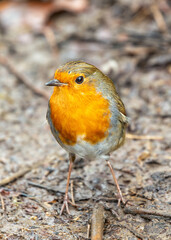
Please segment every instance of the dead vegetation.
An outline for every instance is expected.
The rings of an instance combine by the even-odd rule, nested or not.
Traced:
[[[111,1],[62,0],[46,1],[9,1],[0,1],[0,150],[0,239],[59,240],[90,239],[96,233],[105,240],[118,239],[133,239],[167,240],[171,239],[171,230],[170,226],[171,214],[170,208],[171,200],[171,151],[170,147],[171,137],[171,90],[171,36],[170,32],[171,24],[171,11],[169,1],[165,0],[151,1],[129,0]],[[125,145],[110,156],[125,199],[129,202],[124,206],[117,208],[116,190],[107,166],[102,162],[77,159],[71,176],[72,180],[70,194],[77,204],[77,208],[71,207],[71,215],[58,216],[60,209],[65,189],[68,166],[67,154],[60,148],[52,137],[45,119],[48,97],[51,93],[49,89],[45,88],[44,84],[53,77],[55,69],[61,64],[72,59],[81,59],[96,65],[112,78],[125,104],[130,123]]]

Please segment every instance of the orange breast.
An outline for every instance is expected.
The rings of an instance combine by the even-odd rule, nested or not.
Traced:
[[[100,93],[97,93],[95,87],[88,85],[84,85],[80,91],[69,86],[55,87],[52,95],[50,99],[51,118],[55,129],[59,132],[59,136],[62,142],[69,145],[73,145],[79,142],[80,138],[93,144],[95,144],[103,139],[108,134],[108,130],[110,125],[110,115],[109,104],[108,100],[104,99]]]

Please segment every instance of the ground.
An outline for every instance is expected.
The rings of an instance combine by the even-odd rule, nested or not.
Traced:
[[[171,137],[171,52],[169,48],[171,41],[170,29],[171,25],[169,2],[163,0],[156,3],[152,1],[132,1],[128,0],[114,1],[84,1],[80,1],[83,5],[78,9],[57,8],[54,12],[50,8],[45,20],[36,28],[34,23],[28,25],[21,21],[17,22],[14,10],[8,19],[9,9],[5,14],[0,2],[0,37],[0,183],[0,239],[16,240],[25,239],[35,240],[80,239],[88,239],[88,230],[91,223],[93,209],[100,204],[104,207],[104,226],[103,239],[127,239],[131,240],[142,239],[167,240],[171,239],[171,229],[170,225],[171,215],[171,151],[170,147]],[[71,188],[78,208],[70,207],[71,215],[59,215],[65,189],[69,162],[67,153],[58,145],[51,134],[46,119],[48,96],[52,93],[52,89],[45,87],[45,83],[51,79],[57,67],[66,61],[79,59],[84,60],[95,65],[111,77],[125,105],[129,120],[128,133],[124,146],[111,154],[111,162],[125,198],[129,203],[125,206],[117,206],[117,191],[106,163],[101,161],[89,161],[77,158],[71,177]],[[39,1],[40,10],[43,2]]]

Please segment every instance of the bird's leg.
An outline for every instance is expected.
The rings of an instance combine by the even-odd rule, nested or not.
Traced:
[[[118,183],[115,175],[114,172],[113,168],[109,160],[107,160],[107,163],[109,167],[113,177],[115,183],[118,191],[118,207],[120,204],[121,201],[124,205],[125,203],[125,201],[122,195],[122,192],[121,191]]]
[[[75,154],[73,154],[69,153],[69,159],[70,163],[69,168],[67,180],[66,190],[65,193],[64,200],[60,213],[61,216],[65,208],[66,208],[67,213],[70,214],[69,207],[68,208],[68,203],[72,203],[69,201],[68,192],[69,186],[71,173],[73,165],[75,158]]]

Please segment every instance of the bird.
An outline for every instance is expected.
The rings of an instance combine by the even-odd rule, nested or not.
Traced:
[[[45,84],[47,86],[54,86],[54,89],[48,103],[48,108],[46,117],[52,133],[58,144],[68,152],[69,156],[69,166],[66,189],[63,203],[61,208],[60,215],[62,215],[65,209],[68,215],[69,213],[70,215],[69,204],[73,204],[69,199],[68,193],[71,173],[76,156],[90,161],[94,159],[105,161],[109,167],[118,191],[118,205],[125,202],[114,172],[113,168],[110,162],[110,153],[122,146],[125,140],[125,136],[128,123],[128,119],[124,105],[116,90],[114,83],[109,77],[93,65],[82,61],[70,61],[58,67],[54,74],[54,78]]]

